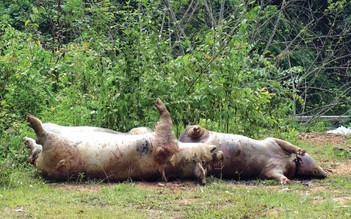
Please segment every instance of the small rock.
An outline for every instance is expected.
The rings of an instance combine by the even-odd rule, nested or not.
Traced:
[[[16,207],[15,212],[23,212],[25,210],[22,208],[17,208]]]
[[[161,187],[165,187],[165,184],[161,183],[158,183],[158,186]]]

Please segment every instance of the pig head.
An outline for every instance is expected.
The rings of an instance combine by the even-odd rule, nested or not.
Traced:
[[[198,142],[216,145],[218,150],[221,150],[223,154],[223,161],[215,162],[212,166],[212,174],[221,177],[242,179],[253,178],[274,179],[284,184],[290,183],[289,178],[326,178],[326,172],[315,162],[313,158],[302,149],[286,141],[275,138],[267,138],[263,140],[256,140],[244,136],[232,134],[228,134],[209,131],[204,128],[197,125],[193,125],[186,128],[184,132],[180,136],[180,142]]]
[[[169,165],[166,167],[165,171],[167,174],[167,176],[177,178],[177,177],[188,178],[195,178],[202,184],[206,184],[206,180],[207,172],[211,165],[215,162],[217,162],[223,159],[222,152],[220,151],[216,151],[217,146],[200,143],[180,143],[179,146],[180,150],[177,154],[176,152],[169,161]]]

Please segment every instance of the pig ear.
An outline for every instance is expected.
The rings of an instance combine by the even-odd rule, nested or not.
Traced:
[[[212,153],[216,150],[217,146],[215,145],[209,145],[208,147],[211,153]]]
[[[192,159],[193,162],[196,163],[200,162],[199,158],[198,158],[197,154],[194,153],[194,155]]]
[[[172,166],[175,166],[176,160],[176,158],[173,154],[169,161],[170,162]]]
[[[217,161],[225,159],[224,158],[224,156],[223,151],[220,150],[218,151],[217,152],[212,155],[214,156],[212,156],[214,161]]]

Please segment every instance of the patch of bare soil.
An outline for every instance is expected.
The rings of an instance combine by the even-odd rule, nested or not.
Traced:
[[[351,175],[351,161],[348,161],[344,163],[340,163],[334,171],[336,174],[340,174]]]
[[[329,133],[321,132],[313,132],[309,133],[302,133],[297,136],[300,141],[306,142],[317,147],[319,146],[323,147],[327,145],[332,145],[335,156],[339,156],[338,155],[346,157],[349,156],[351,157],[351,141],[350,137],[346,137],[342,135],[338,134]],[[340,162],[335,159],[328,159],[324,160],[318,160],[321,166],[325,168],[329,171],[329,174],[342,174],[349,175],[351,172],[351,160],[347,161],[348,160]]]
[[[195,190],[202,187],[199,184],[194,181],[181,181],[159,182],[149,182],[135,181],[137,182],[133,182],[136,186],[142,188],[150,190],[155,191],[155,190],[161,193],[165,190],[169,191],[172,193],[178,193],[184,191],[188,191]],[[109,187],[109,186],[113,187],[117,184],[113,183],[109,184],[109,183],[94,184],[86,183],[88,184],[70,183],[55,183],[51,185],[53,185],[57,188],[61,188],[65,190],[71,190],[83,192],[98,192],[103,188]]]
[[[333,145],[344,146],[349,146],[348,138],[342,135],[338,134],[328,133],[316,132],[312,132],[310,133],[302,133],[298,135],[298,139],[302,141],[317,145],[329,144]]]
[[[62,183],[60,184],[52,184],[57,188],[61,188],[65,190],[73,190],[83,192],[98,192],[102,189],[101,188],[108,186],[110,186],[113,184],[84,184],[66,183]]]
[[[334,197],[333,200],[333,201],[337,202],[342,205],[348,205],[345,207],[349,207],[350,206],[349,204],[351,200],[351,195],[347,194],[344,194],[338,197]]]
[[[199,187],[201,190],[201,186],[195,182],[193,181],[171,181],[166,183],[164,182],[136,182],[136,184],[139,188],[140,187],[148,189],[153,190],[156,188],[158,188],[160,193],[162,193],[162,190],[167,190],[173,193],[178,193],[183,191],[187,191],[194,190]]]

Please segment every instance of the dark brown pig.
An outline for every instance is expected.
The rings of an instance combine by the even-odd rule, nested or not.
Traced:
[[[165,171],[166,166],[168,171],[175,172],[172,168],[177,168],[177,165],[173,165],[175,158],[170,161],[173,156],[183,151],[193,151],[189,145],[196,147],[208,147],[208,145],[203,143],[195,144],[190,144],[180,143],[176,138],[172,130],[173,126],[170,114],[161,100],[157,99],[155,105],[160,116],[154,132],[136,135],[116,133],[93,127],[84,127],[80,131],[79,127],[65,127],[53,125],[47,126],[43,126],[40,120],[31,115],[26,116],[30,125],[34,130],[36,134],[36,140],[26,137],[24,142],[31,150],[32,163],[49,179],[66,180],[82,175],[92,178],[97,178],[111,180],[142,179],[157,179],[161,176],[166,180]],[[207,150],[203,150],[200,156],[212,156],[213,151]],[[180,172],[178,177],[187,176],[189,174]],[[189,168],[195,169],[196,164],[189,164]],[[194,171],[193,177],[197,177]]]
[[[223,151],[223,161],[212,164],[212,174],[219,175],[228,178],[244,179],[253,178],[274,179],[284,184],[288,184],[290,178],[326,178],[326,173],[321,167],[317,165],[313,158],[302,149],[286,141],[275,138],[267,138],[263,140],[255,140],[244,136],[232,134],[227,134],[209,131],[197,125],[193,125],[186,128],[184,132],[180,136],[180,142],[200,142],[208,144],[213,144],[217,146],[217,150]]]

